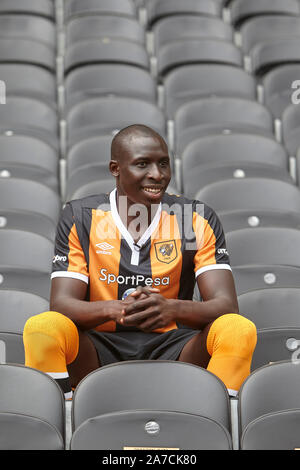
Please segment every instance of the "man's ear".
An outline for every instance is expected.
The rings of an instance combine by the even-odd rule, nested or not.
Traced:
[[[118,161],[114,160],[110,160],[109,167],[111,174],[115,177],[119,176],[120,172],[119,165]]]

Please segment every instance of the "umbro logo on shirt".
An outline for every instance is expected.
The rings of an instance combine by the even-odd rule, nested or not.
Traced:
[[[98,248],[100,249],[96,251],[96,253],[107,254],[105,255],[110,255],[112,254],[110,250],[112,250],[114,247],[108,243],[106,242],[102,242],[98,244],[96,244],[97,249]]]

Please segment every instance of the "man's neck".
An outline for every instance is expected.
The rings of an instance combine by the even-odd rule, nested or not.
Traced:
[[[116,203],[118,212],[121,219],[124,225],[136,243],[140,239],[143,234],[148,228],[153,220],[159,208],[159,204],[155,204],[148,206],[142,204],[134,203],[127,198],[127,196],[119,196],[116,190]]]

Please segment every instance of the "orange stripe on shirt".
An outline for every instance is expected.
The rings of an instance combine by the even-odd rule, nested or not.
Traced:
[[[194,259],[194,268],[195,272],[199,269],[205,266],[216,264],[215,249],[216,251],[216,238],[214,233],[207,220],[205,219],[197,213],[193,213],[193,227],[196,237],[197,252]]]
[[[90,261],[89,265],[90,273],[90,279],[95,281],[90,283],[90,301],[101,300],[114,300],[118,299],[118,286],[117,282],[109,283],[100,280],[103,264],[102,260],[105,258],[105,264],[107,271],[117,277],[119,273],[120,255],[120,250],[121,238],[113,220],[110,212],[105,212],[101,210],[92,209],[92,222],[90,232],[90,238],[89,255]],[[116,331],[116,323],[113,321],[108,321],[94,328],[98,331]]]
[[[75,224],[73,224],[70,231],[68,239],[69,251],[68,262],[69,260],[68,269],[66,269],[70,272],[74,272],[82,274],[89,277],[89,274],[85,257],[79,240]]]

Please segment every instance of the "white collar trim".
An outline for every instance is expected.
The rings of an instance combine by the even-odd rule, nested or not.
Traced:
[[[147,241],[151,236],[157,228],[161,216],[162,208],[161,202],[159,205],[155,215],[152,220],[151,223],[141,237],[137,243],[135,243],[133,238],[123,223],[120,216],[118,212],[116,201],[116,193],[117,191],[116,188],[110,193],[110,204],[113,218],[115,223],[121,234],[126,241],[132,251],[131,264],[135,265],[139,265],[139,252],[142,247]]]

